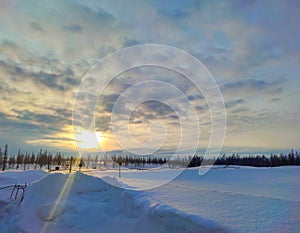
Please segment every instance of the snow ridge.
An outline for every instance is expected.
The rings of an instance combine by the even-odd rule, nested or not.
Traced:
[[[136,191],[125,189],[126,185],[115,178],[110,177],[98,178],[90,176],[78,172],[71,174],[52,174],[37,182],[32,184],[28,189],[21,207],[17,207],[16,203],[9,203],[0,212],[0,232],[44,233],[53,232],[57,233],[80,232],[84,233],[103,232],[110,233],[123,232],[138,233],[142,232],[147,233],[163,233],[170,232],[174,233],[219,232],[229,232],[211,220],[204,219],[199,216],[187,214],[172,207],[164,205],[152,203],[145,192]],[[112,187],[102,180],[109,180],[116,185]],[[4,210],[5,214],[1,214]]]

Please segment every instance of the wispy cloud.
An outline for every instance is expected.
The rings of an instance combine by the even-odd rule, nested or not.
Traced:
[[[280,80],[276,81],[270,81],[250,79],[242,79],[244,80],[239,80],[232,82],[227,83],[222,86],[221,87],[222,92],[226,93],[224,94],[230,93],[234,95],[241,94],[246,95],[261,94],[265,95],[270,94],[280,94],[283,90],[282,86],[283,82],[283,81]]]
[[[80,25],[76,24],[72,24],[70,25],[65,25],[63,28],[68,31],[78,33],[78,32],[82,32],[83,30],[83,29]]]

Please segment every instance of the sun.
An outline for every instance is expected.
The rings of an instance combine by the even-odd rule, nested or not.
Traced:
[[[101,132],[85,130],[83,129],[84,130],[79,130],[75,133],[75,137],[78,147],[82,148],[83,149],[98,149],[102,147],[101,145],[104,140],[104,138]]]

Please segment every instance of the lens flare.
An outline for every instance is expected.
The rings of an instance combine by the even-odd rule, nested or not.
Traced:
[[[103,143],[104,138],[101,132],[95,132],[87,130],[81,129],[76,132],[76,136],[75,137],[77,141],[77,145],[82,149],[100,149],[101,147],[102,141]]]

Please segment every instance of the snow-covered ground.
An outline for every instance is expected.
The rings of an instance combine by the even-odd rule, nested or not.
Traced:
[[[174,180],[169,183],[168,179],[178,172],[178,170],[167,169],[148,171],[123,170],[121,181],[116,178],[119,174],[117,170],[95,171],[84,174],[80,173],[66,174],[50,174],[42,171],[8,172],[0,172],[0,187],[10,184],[30,182],[23,201],[20,206],[18,201],[9,201],[9,191],[0,191],[0,232],[20,232],[24,233],[47,232],[153,232],[256,232],[299,232],[300,226],[300,167],[257,168],[243,167],[234,167],[228,168],[214,167],[200,177],[197,169],[188,169],[184,171]],[[132,189],[149,189],[145,191],[137,191]],[[163,183],[167,183],[160,187],[156,187]]]
[[[211,219],[229,228],[234,232],[300,232],[300,167],[255,168],[251,167],[238,167],[224,168],[219,166],[211,169],[202,176],[198,176],[198,169],[188,169],[182,172],[180,176],[167,184],[157,188],[146,191],[154,201],[167,204],[190,213],[198,215],[204,218]],[[172,176],[168,173],[177,172],[169,169],[155,171],[122,171],[122,180],[128,184],[142,189],[150,187],[154,187],[168,178]],[[108,171],[104,175],[117,176],[118,172]],[[95,173],[99,176],[104,173]]]
[[[78,232],[87,233],[99,232],[112,233],[120,232],[125,233],[129,232],[134,233],[163,233],[170,232],[174,233],[189,232],[227,232],[224,228],[212,221],[180,211],[172,207],[156,203],[150,201],[147,193],[125,189],[127,185],[111,177],[103,177],[113,185],[109,185],[101,179],[81,173],[77,172],[70,174],[64,174],[58,173],[49,175],[45,177],[45,172],[29,171],[26,172],[10,172],[0,173],[1,180],[0,187],[9,183],[22,182],[27,176],[31,183],[26,192],[25,197],[21,205],[18,199],[14,201],[9,201],[9,194],[6,198],[2,196],[2,203],[0,213],[0,232],[7,233],[11,232],[18,233],[44,233],[48,232],[63,233],[74,233]],[[36,179],[32,179],[35,175]]]

